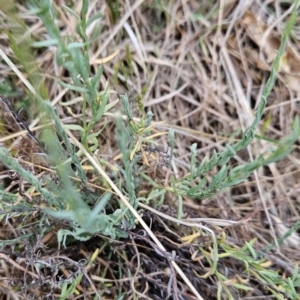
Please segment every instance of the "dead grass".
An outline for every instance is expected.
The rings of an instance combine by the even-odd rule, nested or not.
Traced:
[[[209,225],[218,237],[220,254],[232,253],[219,259],[217,273],[208,274],[212,267],[209,256],[203,249],[210,250],[211,239],[204,234],[193,237],[194,230],[167,220],[141,206],[139,213],[172,257],[161,251],[149,238],[140,225],[129,233],[129,239],[113,240],[103,236],[97,236],[85,242],[74,241],[64,249],[58,250],[56,232],[68,224],[63,221],[51,221],[48,228],[38,227],[41,218],[40,203],[30,204],[34,196],[18,190],[22,183],[18,177],[13,177],[6,168],[1,168],[2,189],[12,196],[16,207],[20,202],[24,208],[20,211],[11,206],[10,213],[2,203],[0,267],[0,299],[61,299],[61,286],[67,282],[74,283],[74,293],[68,299],[110,299],[197,299],[176,273],[171,263],[173,258],[204,299],[289,299],[274,278],[274,286],[268,286],[257,274],[245,271],[246,251],[242,259],[232,256],[233,249],[238,250],[253,239],[258,240],[253,247],[258,255],[270,244],[283,235],[299,218],[299,146],[297,143],[293,152],[283,160],[258,169],[245,181],[210,198],[193,200],[183,196],[183,218],[212,218],[239,221],[238,225],[221,227]],[[104,72],[100,79],[102,90],[108,80],[116,92],[110,95],[109,103],[115,101],[121,93],[127,92],[134,103],[145,86],[147,90],[143,98],[145,108],[153,112],[157,132],[173,128],[175,132],[174,156],[169,169],[148,167],[147,175],[159,184],[169,186],[171,174],[180,179],[190,171],[190,145],[197,142],[197,161],[212,156],[213,150],[222,151],[226,144],[240,139],[243,131],[250,126],[279,44],[284,25],[290,12],[290,5],[278,2],[246,1],[176,1],[125,1],[116,9],[120,15],[115,21],[107,2],[90,0],[88,15],[103,12],[103,17],[89,27],[88,35],[100,31],[91,47],[91,69],[96,70],[99,66],[97,60],[103,59],[118,51],[116,56],[104,63]],[[280,141],[290,132],[293,119],[299,112],[300,80],[299,18],[283,60],[276,85],[272,91],[255,140],[231,160],[232,166],[244,163],[273,148],[271,141]],[[56,79],[72,84],[70,76],[55,61],[55,47],[51,46],[35,52],[35,60],[52,102],[56,107],[60,120],[65,124],[77,124],[82,115],[82,105],[78,103],[69,108],[59,104],[77,98],[78,94],[63,88]],[[4,108],[1,112],[1,144],[14,151],[14,155],[39,178],[54,171],[47,166],[39,167],[34,153],[39,152],[25,136],[13,140],[12,134],[20,130]],[[293,274],[296,263],[300,261],[300,239],[297,231],[264,255],[265,260],[253,259],[269,272],[278,273],[282,280]],[[23,84],[7,64],[0,64],[0,94],[6,94],[17,109],[25,107],[20,115],[29,122],[37,115],[25,93]],[[113,164],[113,158],[119,154],[113,134],[115,128],[114,119],[107,113],[108,124],[99,141],[99,156]],[[20,3],[18,10],[33,39],[37,41],[50,39],[39,18],[28,14],[27,8]],[[68,5],[68,1],[54,1],[61,35],[76,36],[76,19],[61,8],[62,4]],[[176,218],[178,205],[176,197],[170,193],[161,207],[152,202],[148,203],[166,215]],[[3,52],[13,60],[15,56],[10,46],[6,35],[2,33],[0,37]],[[141,197],[148,197],[151,186],[143,182],[137,194]],[[129,72],[127,46],[129,46],[132,70],[126,81],[122,66]],[[15,247],[9,240],[15,240],[27,233],[29,238]],[[168,141],[165,136],[158,139],[160,149],[168,149]],[[92,172],[88,173],[89,184],[102,185]],[[73,8],[79,14],[81,7],[81,1],[76,1]],[[233,284],[244,284],[249,290],[240,290]],[[3,17],[2,27],[7,29],[11,26]],[[94,127],[95,132],[103,126],[101,122]],[[132,110],[137,114],[139,109],[135,103]],[[223,285],[222,294],[218,295],[219,286]],[[277,291],[277,295],[270,292],[271,287]],[[23,66],[17,65],[21,72]],[[208,177],[216,173],[217,168]],[[74,282],[81,275],[81,280]],[[2,139],[9,136],[11,140]]]

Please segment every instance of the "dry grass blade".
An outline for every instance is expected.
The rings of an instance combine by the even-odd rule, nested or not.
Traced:
[[[119,189],[115,184],[110,178],[100,165],[95,158],[90,155],[81,144],[74,136],[71,132],[67,130],[68,135],[74,143],[84,154],[89,160],[95,168],[99,173],[101,175],[105,178],[114,191],[120,198],[130,210],[149,235],[154,242],[155,242],[159,249],[163,251],[163,252],[167,252],[164,247],[138,213],[127,200]],[[172,260],[171,255],[169,259],[170,259],[172,264],[178,273],[191,290],[196,297],[201,300],[203,299],[196,289],[194,287],[190,281],[182,271],[176,263],[176,262]]]
[[[300,43],[298,15],[300,0],[290,1],[151,1],[147,0],[105,1],[90,0],[74,1],[31,0],[27,2],[0,0],[0,22],[2,27],[0,56],[3,62],[0,66],[0,256],[1,267],[0,290],[1,298],[113,299],[208,299],[299,299],[300,289],[299,255],[300,202],[299,107]]]

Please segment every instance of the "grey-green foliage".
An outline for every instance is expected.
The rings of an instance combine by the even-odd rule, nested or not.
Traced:
[[[244,266],[244,275],[250,277],[258,279],[261,284],[267,287],[269,291],[275,299],[299,299],[300,276],[298,268],[298,264],[296,264],[292,274],[288,278],[276,270],[270,268],[269,264],[267,259],[258,255],[255,244],[257,239],[252,239],[242,247],[239,247],[235,245],[233,247],[227,243],[219,243],[220,252],[224,252],[220,256],[225,258],[228,257],[234,258],[236,262],[241,262]],[[251,289],[247,283],[234,283],[231,285],[241,291]],[[216,275],[223,283],[229,278],[224,273],[217,270]],[[218,286],[221,290],[227,285],[223,284]],[[223,263],[221,258],[219,264]]]
[[[136,197],[135,190],[137,183],[138,177],[136,176],[137,172],[137,156],[135,156],[133,160],[130,160],[130,153],[133,148],[134,138],[132,131],[126,126],[124,121],[120,118],[116,118],[116,128],[115,132],[116,140],[118,147],[122,155],[121,160],[123,165],[119,165],[118,168],[122,175],[124,182],[125,186],[126,187],[122,188],[124,193],[128,196],[130,203],[134,208],[137,208],[137,202]],[[124,207],[124,212],[126,213],[127,217],[128,226],[132,228],[134,225],[134,219],[129,210]]]
[[[56,198],[45,188],[43,188],[39,180],[30,172],[24,169],[11,155],[6,148],[2,147],[0,147],[0,161],[1,161],[10,169],[15,171],[16,172],[23,178],[28,182],[32,184],[36,188],[38,192],[40,192],[48,203],[50,205],[55,205],[60,206],[60,205]]]
[[[196,144],[191,146],[191,159],[190,174],[187,178],[181,179],[176,182],[173,180],[172,184],[173,192],[182,195],[186,195],[195,198],[202,198],[212,196],[215,192],[224,188],[238,184],[247,178],[253,171],[261,166],[274,162],[284,157],[290,153],[293,148],[293,145],[299,136],[299,119],[296,118],[293,125],[293,132],[281,142],[277,148],[266,159],[263,154],[251,162],[230,169],[229,160],[235,156],[237,152],[245,148],[253,141],[256,130],[266,107],[267,99],[271,92],[276,81],[276,73],[279,69],[280,60],[284,53],[288,39],[291,33],[292,29],[297,17],[297,8],[299,5],[299,0],[293,4],[295,5],[290,18],[286,25],[282,38],[281,44],[276,57],[272,65],[270,76],[264,88],[260,102],[252,125],[245,131],[241,140],[233,145],[226,144],[226,150],[220,153],[215,151],[210,159],[205,158],[197,167],[197,159]],[[213,178],[210,184],[208,184],[204,174],[216,167],[222,167]]]
[[[59,176],[61,175],[59,171],[66,172],[69,176],[73,173],[69,163],[62,165],[67,159],[64,150],[60,144],[60,143],[55,132],[52,130],[45,129],[42,136],[43,136],[44,142],[47,148],[46,150],[49,155],[52,159],[52,163],[58,167]],[[49,118],[54,121],[55,127],[56,125],[57,132],[61,137],[64,142],[74,164],[77,170],[79,177],[84,185],[85,188],[88,188],[88,185],[85,173],[82,168],[73,146],[72,146],[64,129],[60,121],[53,108],[49,104],[48,102],[40,102],[40,106]]]
[[[113,215],[108,215],[102,212],[111,197],[111,193],[105,193],[92,210],[89,207],[83,200],[80,195],[72,185],[69,178],[66,174],[61,173],[61,177],[63,184],[62,188],[57,187],[56,194],[51,193],[47,188],[43,188],[40,182],[33,174],[26,170],[12,157],[5,147],[0,147],[0,160],[9,168],[16,171],[21,176],[35,187],[37,191],[39,191],[47,202],[48,205],[54,205],[58,210],[51,209],[47,206],[43,211],[48,215],[58,219],[62,219],[70,221],[74,231],[66,230],[60,230],[58,233],[58,241],[65,246],[67,236],[70,235],[79,240],[87,240],[93,235],[98,233],[109,236],[113,238],[120,237],[125,237],[126,233],[116,228],[123,216],[120,210],[116,210]]]
[[[80,197],[78,193],[71,189],[65,189],[64,191],[60,191],[60,197],[65,197],[65,201],[68,203],[72,203],[76,205],[65,211],[55,211],[49,208],[45,208],[44,212],[52,217],[71,221],[74,231],[66,230],[60,230],[58,233],[58,238],[59,244],[61,243],[65,246],[67,236],[71,234],[75,239],[83,241],[88,240],[93,234],[101,234],[109,236],[114,239],[118,237],[127,237],[126,233],[116,229],[115,225],[119,225],[120,221],[120,210],[116,210],[112,215],[108,215],[102,212],[113,194],[106,192],[92,210],[89,207]]]
[[[0,148],[0,160],[9,168],[18,172],[20,176],[33,185],[46,201],[49,207],[45,208],[44,212],[53,217],[69,220],[74,230],[61,230],[58,234],[59,241],[65,245],[67,234],[79,239],[86,239],[97,233],[108,235],[113,238],[127,235],[122,231],[115,228],[123,219],[122,211],[118,208],[112,215],[107,215],[103,210],[112,194],[105,194],[92,210],[87,204],[86,199],[91,197],[82,198],[88,192],[88,185],[85,173],[63,126],[54,109],[51,107],[43,88],[39,89],[42,85],[35,81],[34,86],[37,92],[31,95],[42,117],[43,124],[51,122],[55,125],[42,131],[41,138],[45,145],[45,149],[49,156],[51,162],[58,174],[60,181],[60,187],[51,191],[42,185],[40,181],[31,173],[23,168],[4,148]],[[68,7],[63,8],[73,15],[78,19],[76,29],[79,37],[63,37],[57,24],[56,13],[50,0],[33,0],[27,2],[32,14],[38,15],[42,20],[51,39],[34,43],[33,47],[45,47],[52,45],[57,46],[56,57],[58,65],[65,68],[69,73],[73,81],[72,85],[58,80],[62,86],[84,95],[83,110],[83,129],[81,133],[81,139],[87,151],[92,152],[88,144],[89,139],[97,138],[94,132],[90,133],[96,123],[100,120],[107,109],[108,95],[108,85],[104,91],[98,92],[99,84],[103,69],[99,68],[94,76],[90,78],[89,43],[85,32],[90,23],[100,17],[99,13],[87,21],[88,0],[83,0],[80,17]],[[25,59],[23,53],[18,46],[16,39],[21,35],[20,31],[26,30],[25,23],[23,27],[19,28],[18,35],[13,32],[10,36],[10,43],[17,57],[27,72],[31,71],[29,80],[40,78],[37,74],[37,70],[29,67],[36,65],[30,51],[30,40],[26,39],[26,50],[30,55]],[[85,189],[85,193],[80,193],[70,179],[70,175],[79,177]],[[64,143],[72,161],[76,168],[77,174],[72,170],[70,162],[59,140],[58,135]],[[91,107],[92,117],[88,122],[85,114],[87,106]],[[96,133],[102,133],[103,128]]]
[[[261,166],[265,166],[271,163],[279,160],[286,156],[292,151],[294,143],[296,142],[299,136],[300,132],[299,118],[296,116],[293,126],[293,130],[291,134],[284,138],[282,142],[275,148],[269,156],[261,155],[251,162],[237,166],[231,169],[229,165],[224,164],[219,171],[213,178],[210,184],[208,186],[205,176],[203,176],[204,173],[210,171],[207,159],[204,159],[200,165],[196,168],[196,144],[193,144],[190,149],[192,154],[191,161],[190,176],[176,184],[177,188],[177,193],[195,198],[202,198],[212,196],[216,191],[239,184],[249,177],[250,174]],[[215,152],[211,161],[216,161],[219,154]],[[197,174],[203,175],[201,177]]]
[[[33,232],[30,232],[24,235],[22,235],[10,240],[6,239],[4,240],[0,240],[0,247],[8,246],[9,245],[14,245],[19,242],[21,241],[25,241],[30,239],[34,234]]]
[[[62,37],[56,21],[56,12],[49,0],[32,0],[30,3],[31,12],[39,16],[43,22],[52,40],[53,45],[57,46],[56,57],[58,65],[63,67],[68,70],[74,84],[66,83],[58,79],[59,83],[66,88],[78,92],[83,93],[84,99],[82,110],[83,112],[83,130],[81,133],[81,139],[84,146],[89,152],[88,141],[90,137],[90,132],[94,126],[102,117],[105,112],[108,100],[108,87],[102,92],[98,93],[99,82],[104,68],[99,67],[95,75],[91,78],[89,50],[90,42],[86,34],[86,29],[89,24],[102,16],[98,13],[87,20],[88,0],[83,0],[80,16],[78,15],[70,8],[63,6],[66,11],[76,17],[77,21],[76,30],[78,37]],[[87,104],[91,108],[92,116],[91,120],[87,122],[86,112]],[[45,46],[50,41],[45,41],[32,44],[37,47]]]

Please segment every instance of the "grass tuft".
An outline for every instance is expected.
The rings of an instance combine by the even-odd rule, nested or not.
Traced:
[[[119,2],[106,1],[110,22],[102,26],[107,20],[99,2],[83,0],[80,7],[75,2],[59,7],[50,0],[31,0],[23,7],[12,1],[8,4],[0,0],[7,53],[0,51],[9,78],[0,84],[3,123],[0,127],[0,152],[1,170],[0,203],[2,226],[6,231],[0,241],[0,258],[5,266],[5,278],[9,278],[16,267],[15,282],[10,287],[3,280],[3,294],[19,299],[25,283],[26,294],[38,297],[54,294],[60,299],[81,296],[93,298],[140,299],[188,299],[193,297],[199,299],[230,299],[258,297],[271,297],[275,299],[299,299],[300,283],[297,254],[291,259],[279,252],[274,254],[274,248],[291,251],[286,245],[298,245],[299,213],[294,196],[289,196],[288,202],[272,199],[271,189],[277,195],[293,195],[294,189],[286,192],[284,184],[269,186],[270,178],[284,169],[280,163],[288,161],[289,171],[298,165],[297,146],[300,129],[299,118],[293,113],[286,124],[281,119],[275,127],[276,116],[266,116],[271,108],[267,105],[282,84],[291,85],[291,79],[279,83],[283,74],[282,64],[288,64],[292,52],[288,42],[291,36],[297,39],[295,32],[299,0],[291,5],[289,16],[282,31],[276,55],[271,58],[270,49],[264,50],[268,62],[272,61],[268,78],[264,85],[266,71],[256,70],[262,63],[253,51],[247,54],[256,60],[255,68],[246,58],[246,50],[235,27],[247,31],[253,43],[258,40],[252,30],[268,32],[266,28],[240,4],[235,8],[209,3],[186,3],[182,1],[128,6]],[[261,95],[257,92],[253,122],[245,131],[241,108],[251,108],[244,93],[249,81],[260,84]],[[19,106],[4,96],[25,95],[30,99],[26,112],[33,108],[40,124],[39,128],[25,124],[27,115],[13,109]],[[98,54],[99,38],[105,46],[110,39],[118,50],[105,49],[101,66],[92,63]],[[288,214],[292,215],[290,228],[283,221]],[[268,206],[259,204],[262,196],[268,198]],[[111,24],[115,25],[112,35],[105,38],[105,30],[109,35]],[[121,63],[112,59],[119,50]],[[256,135],[264,118],[263,133]],[[281,134],[278,128],[284,123],[285,134]],[[199,62],[199,49],[206,49]],[[40,19],[39,30],[35,33],[34,26]],[[150,44],[145,43],[147,35],[153,37]],[[250,181],[254,173],[256,186]],[[127,94],[136,94],[132,101]],[[283,10],[279,4],[275,11]],[[39,156],[47,159],[35,161]],[[278,238],[273,234],[274,226]]]

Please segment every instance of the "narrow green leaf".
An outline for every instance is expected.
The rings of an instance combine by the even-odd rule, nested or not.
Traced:
[[[72,15],[78,20],[80,20],[80,18],[75,12],[75,11],[65,5],[61,4],[63,5],[61,5],[63,9],[70,13]]]
[[[65,102],[60,102],[58,103],[62,106],[70,106],[72,105],[83,101],[83,98],[81,97],[77,97],[69,101]]]
[[[252,243],[250,243],[246,241],[245,243],[247,246],[251,254],[255,261],[257,259],[257,255],[254,249],[251,244]]]
[[[70,42],[67,46],[67,49],[69,50],[78,49],[82,49],[85,45],[86,47],[87,43],[73,42],[71,44]]]
[[[57,39],[50,39],[48,40],[36,42],[31,43],[32,47],[37,48],[47,47],[52,46],[57,46],[59,42]]]
[[[86,24],[87,28],[89,26],[95,21],[103,17],[103,15],[100,11],[99,13],[97,13],[89,19],[88,18],[87,25]]]
[[[97,89],[100,82],[100,79],[103,73],[103,69],[104,70],[102,65],[100,66],[99,66],[96,73],[92,79],[91,81],[91,85],[95,88],[93,89]]]
[[[87,141],[88,141],[99,136],[105,128],[107,124],[107,122],[105,119],[105,124],[96,132],[88,135],[87,137]]]
[[[65,88],[75,91],[83,93],[88,93],[88,89],[84,88],[86,87],[80,86],[81,87],[73,85],[69,84],[68,84],[64,82],[58,78],[59,79],[57,79],[60,84]]]
[[[238,289],[248,291],[250,291],[254,289],[252,288],[242,284],[237,283],[233,283],[232,286]]]
[[[292,279],[294,281],[298,278],[299,274],[298,272],[299,266],[297,262],[296,264],[293,272]]]
[[[65,129],[74,130],[78,130],[84,132],[84,128],[83,130],[82,126],[75,124],[64,124],[63,127]]]

